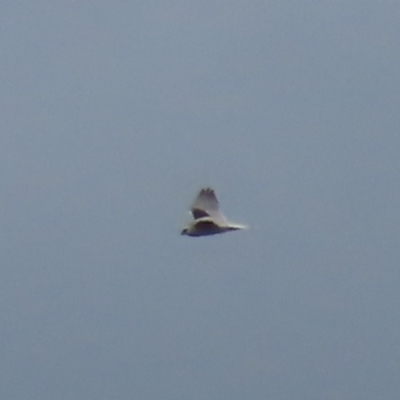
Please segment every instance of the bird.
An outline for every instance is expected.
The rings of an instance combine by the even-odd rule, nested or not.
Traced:
[[[228,221],[227,219],[219,209],[219,202],[213,189],[209,187],[201,189],[191,206],[190,210],[194,220],[181,230],[181,235],[196,237],[213,235],[233,231],[249,228],[245,225],[239,224]]]

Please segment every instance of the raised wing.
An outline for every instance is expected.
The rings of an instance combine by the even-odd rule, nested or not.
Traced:
[[[217,198],[213,189],[208,188],[201,189],[198,195],[194,201],[191,207],[191,211],[195,220],[200,218],[209,216],[218,220],[223,221],[227,220],[219,210],[219,203]]]

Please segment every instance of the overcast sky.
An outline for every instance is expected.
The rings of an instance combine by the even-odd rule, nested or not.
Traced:
[[[399,399],[400,383],[400,6],[396,0],[332,0],[74,1],[4,0],[0,7],[0,181],[1,226],[0,249],[0,398],[10,400],[107,400],[111,399],[176,400],[258,400],[262,399],[353,400]],[[180,236],[181,227],[189,220],[188,208],[200,187],[210,184],[217,192],[223,211],[233,220],[251,225],[251,230],[195,239]]]

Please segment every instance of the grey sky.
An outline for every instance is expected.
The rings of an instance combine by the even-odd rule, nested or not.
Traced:
[[[0,10],[0,182],[1,186],[0,351],[0,397],[8,400],[153,399],[262,399],[355,400],[398,399],[400,388],[400,210],[400,73],[400,9],[397,1],[236,1],[30,1],[3,1]],[[250,231],[197,239],[179,236],[193,197],[202,185],[214,186],[223,209],[232,219],[250,224]]]

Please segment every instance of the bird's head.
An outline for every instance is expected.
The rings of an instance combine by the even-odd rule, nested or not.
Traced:
[[[186,227],[181,230],[181,235],[187,235],[188,231],[188,228]]]

